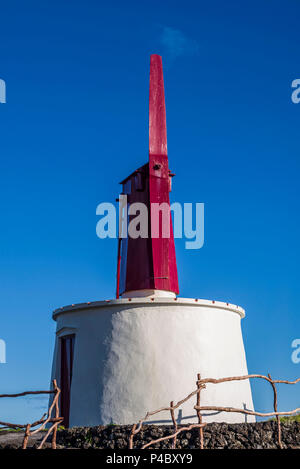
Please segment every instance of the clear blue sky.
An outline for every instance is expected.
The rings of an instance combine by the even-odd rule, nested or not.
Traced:
[[[99,240],[96,236],[96,206],[103,201],[114,201],[119,191],[118,181],[148,159],[148,81],[150,52],[163,55],[167,109],[169,165],[175,174],[172,196],[174,202],[205,202],[205,246],[198,251],[184,250],[184,240],[176,241],[181,296],[229,301],[244,307],[247,314],[243,327],[249,370],[291,379],[300,376],[300,366],[291,362],[291,341],[300,337],[299,294],[300,233],[299,210],[300,106],[291,102],[291,81],[300,77],[299,54],[299,22],[300,6],[298,1],[184,1],[118,2],[80,1],[10,1],[1,4],[0,55],[0,77],[7,82],[7,104],[0,104],[0,147],[1,163],[0,298],[1,310],[0,337],[7,342],[7,364],[0,364],[0,393],[49,388],[55,326],[51,318],[52,309],[67,304],[115,297],[116,240]],[[21,421],[40,416],[46,400],[23,399],[18,402],[0,402],[0,418]],[[272,407],[271,395],[266,384],[253,386],[256,409],[266,410]],[[284,409],[299,405],[299,387],[281,389],[280,407]]]

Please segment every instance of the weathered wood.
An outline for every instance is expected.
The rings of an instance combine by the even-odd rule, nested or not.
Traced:
[[[170,411],[171,417],[173,424],[174,428],[174,432],[175,432],[172,445],[172,449],[174,449],[176,448],[177,436],[176,431],[177,433],[177,422],[175,418],[174,406],[173,408],[174,402],[172,401],[170,402],[170,406],[171,410]]]
[[[281,438],[281,423],[279,415],[276,415],[277,426],[278,430],[278,444],[280,449],[283,449]],[[278,411],[278,407],[277,390],[276,386],[272,379],[271,384],[274,394],[274,411],[276,412]],[[271,381],[271,377],[269,373],[268,376],[270,379]]]
[[[27,448],[29,437],[43,430],[48,423],[52,424],[42,441],[38,448],[41,449],[50,434],[53,433],[52,437],[52,441],[51,445],[52,449],[56,449],[57,426],[63,421],[63,417],[59,417],[59,403],[60,389],[57,385],[55,378],[53,381],[53,390],[45,391],[27,391],[22,393],[14,394],[4,394],[0,395],[0,398],[9,397],[18,397],[25,396],[31,394],[35,395],[40,394],[55,394],[54,398],[49,408],[47,413],[43,415],[41,419],[30,424],[14,424],[0,421],[0,425],[7,428],[20,429],[25,429],[22,447],[23,449]],[[55,407],[55,417],[52,417],[52,412]],[[34,427],[39,427],[33,431],[29,430]]]
[[[27,423],[26,428],[23,441],[22,449],[24,449],[24,451],[27,447],[28,441],[30,434],[30,429],[31,425]]]
[[[173,438],[173,448],[178,434],[184,431],[194,428],[199,428],[199,438],[200,448],[204,449],[203,432],[203,427],[207,424],[203,422],[201,411],[205,410],[221,412],[231,412],[240,413],[245,415],[249,415],[266,417],[275,416],[278,424],[278,439],[279,447],[282,448],[280,416],[289,415],[293,415],[300,412],[300,408],[297,408],[291,411],[282,412],[278,412],[277,403],[277,391],[275,383],[290,384],[296,384],[300,382],[300,378],[293,381],[283,380],[273,380],[270,375],[266,376],[258,374],[221,378],[218,379],[210,378],[201,379],[201,376],[198,372],[197,377],[197,389],[175,404],[172,400],[169,407],[162,407],[159,409],[151,412],[147,412],[144,418],[140,419],[137,424],[134,424],[129,438],[129,448],[133,450],[133,438],[141,429],[144,423],[149,417],[164,411],[170,411],[175,432],[169,436],[153,440],[142,447],[144,449],[155,443]],[[253,378],[259,378],[267,381],[272,385],[274,393],[274,412],[265,413],[230,407],[212,406],[200,406],[200,396],[201,390],[205,388],[207,383],[217,384],[226,382],[251,379]],[[174,410],[193,397],[195,395],[197,395],[197,401],[194,407],[198,418],[198,424],[193,424],[188,427],[184,427],[178,430],[174,415]]]
[[[157,443],[173,438],[179,434],[184,431],[188,431],[194,428],[200,428],[200,425],[198,424],[192,424],[186,427],[183,427],[176,431],[176,433],[174,434],[169,435],[165,437],[160,438],[156,440],[152,440],[148,443],[144,445],[143,445],[141,449],[145,449],[150,446]],[[201,426],[202,427],[206,426],[207,425],[206,423],[202,423]]]
[[[198,391],[197,394],[197,401],[196,405],[199,407],[200,407],[200,396],[201,390],[205,388],[206,386],[201,384],[201,376],[199,372],[197,375],[197,381],[196,383]],[[199,439],[200,449],[204,449],[203,426],[199,426]],[[200,410],[197,410],[198,423],[201,424],[202,424],[203,421],[202,417],[201,412]]]

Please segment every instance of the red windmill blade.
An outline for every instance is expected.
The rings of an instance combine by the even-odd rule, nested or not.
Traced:
[[[150,75],[149,98],[149,155],[163,155],[167,158],[167,140],[166,117],[165,99],[162,62],[162,58],[158,55],[151,55],[150,60]]]
[[[169,194],[171,185],[171,176],[168,165],[167,146],[166,116],[162,61],[161,57],[157,55],[151,55],[150,64],[149,113],[149,162],[135,171],[123,181],[123,193],[127,195],[128,205],[139,201],[146,205],[149,215],[149,238],[140,238],[133,239],[129,237],[119,239],[117,277],[117,297],[126,292],[141,290],[162,290],[179,294],[175,248],[170,210]],[[156,216],[161,206],[164,215]]]

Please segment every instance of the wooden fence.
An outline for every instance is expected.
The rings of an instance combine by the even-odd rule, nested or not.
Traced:
[[[42,449],[44,444],[51,433],[52,433],[51,449],[56,449],[57,426],[63,421],[63,417],[59,417],[59,402],[60,390],[55,379],[53,382],[53,390],[45,391],[28,391],[17,394],[4,394],[0,395],[0,398],[11,398],[20,397],[28,395],[53,394],[54,396],[53,400],[49,408],[47,413],[43,415],[41,419],[30,424],[14,424],[0,421],[1,429],[7,429],[24,430],[24,435],[22,449],[26,449],[27,448],[29,437],[45,429],[46,425],[50,423],[51,425],[44,436],[37,449]],[[51,416],[54,411],[54,417]],[[35,427],[39,427],[33,430],[31,430]]]
[[[284,416],[296,414],[300,411],[300,407],[290,411],[278,412],[278,401],[277,384],[296,384],[300,382],[300,378],[293,381],[272,379],[270,375],[266,376],[258,374],[230,377],[217,379],[209,378],[202,379],[200,374],[197,374],[196,389],[183,399],[175,403],[172,400],[169,407],[163,407],[157,410],[146,413],[145,417],[141,419],[138,423],[133,425],[129,438],[129,448],[134,450],[134,436],[140,432],[144,423],[152,416],[165,411],[170,412],[171,419],[173,423],[173,433],[167,436],[152,440],[148,443],[143,445],[141,449],[145,449],[157,443],[167,440],[172,440],[172,448],[176,449],[177,438],[180,433],[196,428],[199,430],[199,449],[204,449],[203,428],[208,424],[203,419],[202,411],[230,412],[263,417],[276,417],[277,425],[277,440],[279,448],[283,448],[281,434],[281,425],[280,416]],[[238,381],[251,379],[255,378],[263,379],[270,383],[273,391],[274,398],[273,405],[274,411],[266,413],[231,407],[209,406],[201,406],[201,393],[206,387],[206,383],[217,384],[233,381]],[[29,395],[50,394],[55,395],[46,415],[45,413],[40,420],[29,424],[15,424],[0,421],[1,429],[8,429],[24,430],[24,435],[22,447],[23,449],[27,448],[29,437],[45,429],[47,424],[51,423],[37,449],[42,449],[48,437],[52,432],[51,448],[56,449],[57,426],[63,422],[63,417],[59,417],[59,402],[60,390],[55,379],[53,382],[53,389],[48,391],[29,391],[17,394],[1,394],[0,398],[11,398]],[[182,405],[193,397],[196,397],[196,403],[194,407],[198,419],[198,423],[192,424],[178,428],[178,424],[175,417],[175,410],[181,407]]]
[[[199,428],[199,449],[204,449],[203,428],[208,424],[203,421],[202,411],[234,412],[249,415],[265,417],[275,416],[277,423],[277,435],[278,447],[282,449],[281,426],[280,416],[284,416],[296,414],[300,411],[300,407],[290,411],[282,412],[278,412],[278,397],[276,384],[295,384],[300,382],[300,377],[294,381],[280,380],[273,380],[270,375],[266,376],[258,374],[230,377],[218,379],[209,378],[201,379],[201,375],[198,373],[196,384],[197,388],[186,397],[175,404],[172,400],[169,407],[163,407],[155,411],[147,412],[144,418],[137,423],[133,425],[129,439],[129,449],[134,449],[134,436],[139,433],[147,419],[152,416],[164,411],[169,411],[173,424],[174,429],[173,433],[167,436],[153,440],[148,443],[143,445],[141,449],[145,449],[159,442],[172,439],[172,448],[175,449],[178,434],[195,428]],[[263,413],[249,410],[230,407],[210,406],[201,406],[201,391],[206,388],[206,383],[217,384],[225,382],[247,380],[257,378],[266,380],[272,387],[274,396],[274,400],[273,404],[274,412]],[[174,411],[179,408],[186,402],[196,395],[196,404],[194,407],[198,419],[198,423],[189,425],[178,429],[178,425],[176,421]]]

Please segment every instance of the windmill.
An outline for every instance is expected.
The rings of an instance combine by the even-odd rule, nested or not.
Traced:
[[[173,174],[169,171],[167,148],[166,116],[162,64],[161,56],[152,55],[150,61],[149,124],[149,160],[122,181],[122,195],[126,197],[122,221],[130,219],[130,207],[141,202],[147,209],[149,236],[140,237],[120,236],[118,248],[117,279],[117,299],[96,301],[62,307],[54,311],[53,318],[57,323],[52,378],[56,378],[62,390],[61,407],[65,426],[90,426],[102,424],[129,424],[137,422],[146,412],[168,405],[171,400],[178,401],[190,393],[195,386],[195,379],[199,371],[202,376],[215,378],[248,374],[240,320],[246,315],[241,307],[225,302],[177,297],[179,292],[174,241],[170,211],[169,196]],[[232,407],[253,409],[251,389],[249,380],[225,383],[217,386],[211,385],[201,395],[203,405]],[[152,207],[162,204],[167,208],[165,221],[169,226],[169,236],[163,236],[163,226],[157,227]],[[237,413],[213,413],[205,416],[205,421],[241,422],[245,418]],[[197,421],[192,401],[188,401],[180,408],[180,419],[182,423]],[[166,424],[171,423],[169,412],[165,412],[153,423]]]

